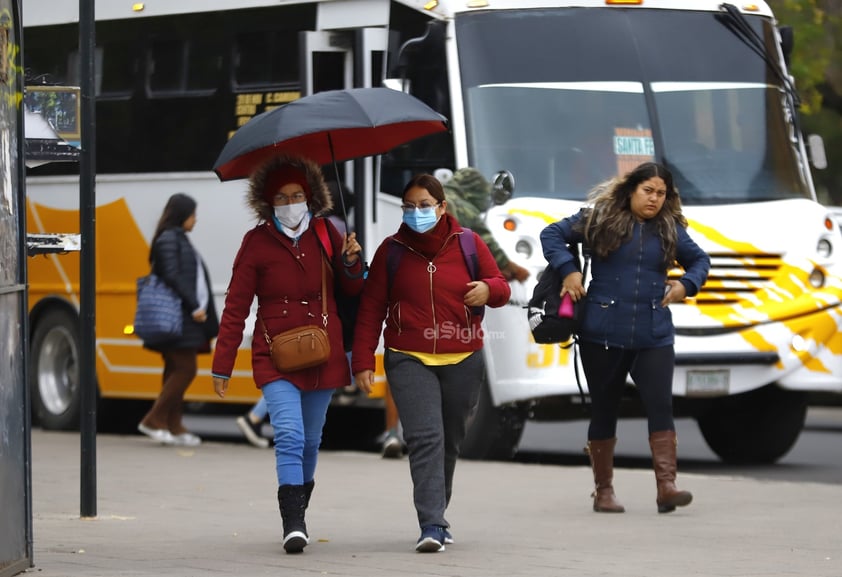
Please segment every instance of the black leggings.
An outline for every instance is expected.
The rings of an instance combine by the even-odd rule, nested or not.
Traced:
[[[603,440],[615,437],[620,405],[626,382],[626,377],[629,373],[636,386],[647,416],[649,434],[659,431],[674,430],[672,407],[672,389],[675,355],[673,346],[631,350],[616,348],[607,348],[603,345],[582,342],[579,346],[591,399],[591,416],[588,434],[588,440]]]

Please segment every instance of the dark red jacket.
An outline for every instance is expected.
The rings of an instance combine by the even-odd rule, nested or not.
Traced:
[[[481,318],[473,314],[463,301],[472,280],[457,236],[466,233],[452,216],[445,214],[432,231],[420,235],[403,224],[396,234],[384,241],[376,251],[362,295],[354,337],[352,364],[354,373],[375,368],[375,353],[382,329],[385,347],[415,352],[434,353],[472,352],[482,348]],[[478,235],[472,232],[475,236],[478,260],[478,277],[489,286],[490,293],[487,306],[500,307],[507,303],[510,296],[510,286],[500,272],[488,248]],[[406,246],[390,284],[387,271],[388,244],[396,240]]]
[[[232,277],[227,293],[214,353],[212,371],[214,375],[230,376],[254,297],[258,299],[258,314],[251,346],[253,375],[258,387],[282,377],[303,390],[335,388],[350,385],[348,363],[343,348],[341,323],[337,313],[333,277],[327,277],[328,331],[332,355],[325,365],[286,374],[279,373],[273,366],[263,331],[263,321],[270,336],[306,324],[321,324],[321,267],[322,251],[312,223],[300,238],[297,246],[271,223],[260,224],[246,234],[234,263]],[[362,264],[359,259],[352,267],[345,267],[342,261],[342,238],[333,225],[325,220],[334,249],[333,268],[344,291],[350,295],[358,294],[362,287]],[[350,279],[344,271],[360,277]]]

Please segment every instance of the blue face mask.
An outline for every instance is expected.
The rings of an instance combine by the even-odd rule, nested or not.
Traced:
[[[436,207],[423,208],[425,209],[417,208],[403,213],[403,222],[413,230],[419,233],[423,233],[428,231],[434,227],[438,221],[438,217],[436,213]]]

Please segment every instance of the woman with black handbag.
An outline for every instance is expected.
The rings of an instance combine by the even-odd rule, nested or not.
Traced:
[[[269,160],[251,176],[247,202],[261,222],[244,236],[234,263],[214,355],[212,370],[215,391],[221,397],[225,396],[252,303],[257,296],[257,320],[251,345],[253,378],[266,401],[273,430],[278,484],[277,496],[283,524],[283,545],[286,553],[300,553],[310,541],[304,518],[312,492],[319,448],[327,411],[334,389],[350,385],[350,371],[343,347],[342,330],[334,288],[338,284],[347,295],[358,295],[363,285],[363,265],[355,233],[343,237],[324,216],[333,206],[319,166],[303,158],[283,156]],[[296,331],[311,332],[326,340],[329,346],[320,348],[324,355],[323,363],[303,368],[291,367],[304,353],[280,359],[276,347],[285,335]]]
[[[153,272],[179,295],[182,306],[182,334],[175,338],[153,342],[144,341],[144,347],[162,354],[164,365],[162,391],[150,410],[138,425],[138,431],[163,444],[197,446],[202,440],[184,427],[182,420],[184,394],[197,374],[197,354],[210,352],[210,341],[217,336],[219,326],[208,271],[199,254],[186,237],[196,224],[196,201],[186,194],[176,193],[170,197],[163,211],[152,239],[149,258]]]
[[[668,305],[695,295],[707,279],[711,259],[689,236],[679,197],[670,172],[661,165],[649,162],[640,165],[623,177],[598,185],[589,196],[591,206],[544,229],[540,236],[545,259],[563,278],[561,294],[569,294],[575,302],[584,301],[584,311],[578,331],[580,352],[592,402],[587,447],[593,469],[595,484],[593,510],[599,512],[624,512],[613,491],[613,459],[619,410],[628,374],[634,381],[647,415],[650,445],[656,477],[658,513],[665,513],[690,503],[693,495],[676,488],[676,438],[672,410],[672,395],[675,331]],[[592,278],[586,292],[582,283],[583,278],[567,245],[585,242],[591,252]],[[676,263],[684,268],[681,277],[667,275]]]

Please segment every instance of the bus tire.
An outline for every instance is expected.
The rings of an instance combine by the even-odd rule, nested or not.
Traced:
[[[513,457],[518,447],[523,430],[527,415],[526,408],[514,405],[494,407],[487,379],[483,379],[478,402],[468,422],[466,434],[461,446],[460,456],[465,459],[482,460],[508,460]]]
[[[724,462],[734,464],[771,464],[783,457],[795,444],[804,426],[806,417],[808,396],[806,392],[785,390],[773,384],[748,393],[715,399],[707,410],[697,417],[699,428],[707,444]]]
[[[81,402],[81,392],[79,372],[80,344],[79,320],[77,315],[67,309],[54,308],[44,312],[38,320],[33,333],[30,349],[29,374],[29,382],[34,420],[45,430],[78,430],[80,422]]]

